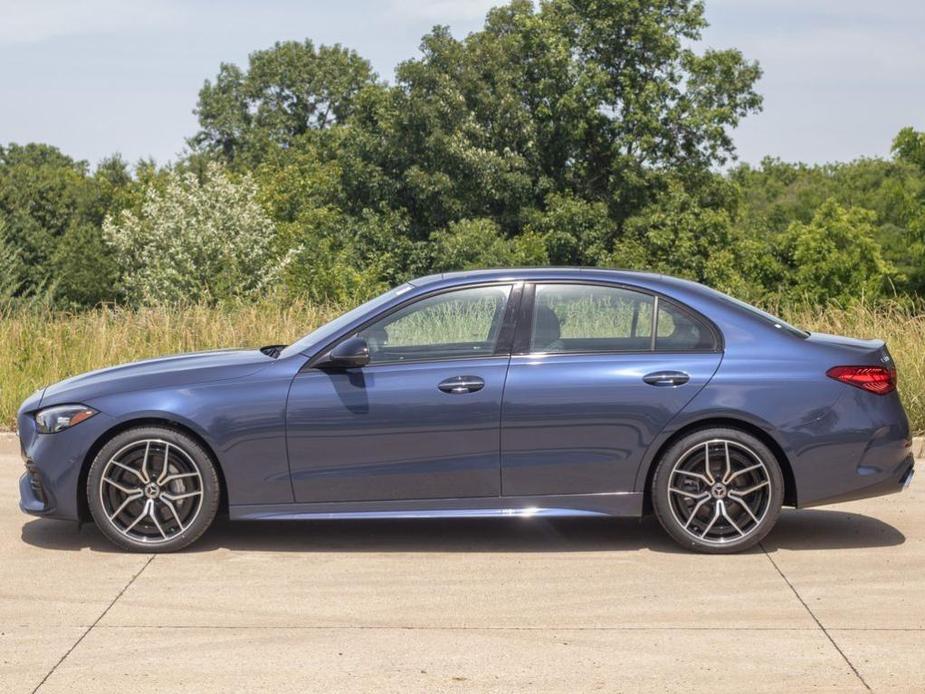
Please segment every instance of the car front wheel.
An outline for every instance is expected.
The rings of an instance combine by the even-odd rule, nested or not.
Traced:
[[[694,432],[683,437],[668,449],[658,462],[652,484],[652,503],[660,523],[676,542],[685,548],[708,553],[730,553],[744,550],[761,541],[775,524],[780,512],[784,491],[783,477],[777,459],[767,446],[753,436],[736,429],[714,428]]]
[[[220,487],[215,466],[210,457],[200,444],[182,432],[170,428],[153,426],[130,429],[117,435],[104,445],[92,462],[87,481],[88,504],[96,525],[115,544],[130,551],[149,552],[169,552],[183,548],[198,539],[209,526],[216,515],[220,498]]]

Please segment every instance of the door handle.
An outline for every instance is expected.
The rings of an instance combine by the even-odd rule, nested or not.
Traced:
[[[479,391],[485,386],[484,380],[476,376],[456,376],[445,379],[438,384],[438,388],[445,393],[460,394]]]
[[[648,384],[658,386],[679,386],[685,384],[690,380],[690,376],[686,373],[679,371],[664,371],[660,372],[654,372],[646,375],[642,378]]]

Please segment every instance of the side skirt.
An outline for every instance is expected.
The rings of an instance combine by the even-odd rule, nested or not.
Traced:
[[[393,518],[461,518],[484,517],[560,517],[595,516],[638,517],[642,515],[643,494],[635,492],[597,494],[462,498],[386,501],[325,502],[255,505],[233,505],[228,509],[231,520],[321,520]]]

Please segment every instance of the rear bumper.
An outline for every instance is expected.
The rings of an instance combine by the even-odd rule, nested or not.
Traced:
[[[795,484],[797,507],[809,507],[899,492],[914,464],[911,433],[906,415],[897,392],[884,396],[875,395],[845,384],[843,393],[831,407],[819,413],[812,422],[801,421],[787,433],[787,447]]]
[[[869,484],[856,487],[846,492],[816,500],[800,505],[800,507],[807,507],[838,503],[866,498],[891,494],[899,492],[908,487],[915,473],[913,456],[910,454],[891,470],[884,474],[873,476]]]

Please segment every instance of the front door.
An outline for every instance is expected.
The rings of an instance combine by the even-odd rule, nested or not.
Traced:
[[[452,290],[415,300],[358,331],[370,347],[370,364],[363,368],[334,371],[308,368],[293,380],[287,408],[287,439],[293,487],[297,502],[359,501],[479,497],[500,495],[499,429],[502,392],[509,360],[510,337],[503,327],[510,324],[512,285],[496,284]]]
[[[664,427],[712,377],[722,360],[716,335],[705,321],[668,301],[642,292],[615,286],[549,283],[525,292],[523,315],[505,386],[501,437],[502,453],[502,493],[506,496],[632,492],[637,470],[645,451]]]

